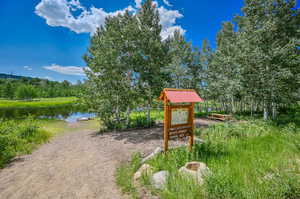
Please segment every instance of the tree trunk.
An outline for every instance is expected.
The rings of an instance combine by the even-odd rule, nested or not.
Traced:
[[[126,116],[126,123],[127,127],[129,127],[130,121],[130,115],[131,111],[130,107],[127,107]]]
[[[276,119],[277,115],[277,108],[275,103],[272,103],[272,118],[273,120]]]
[[[269,116],[269,111],[268,106],[266,102],[264,102],[263,113],[264,111],[263,118],[264,120],[268,120]]]
[[[223,100],[222,103],[222,111],[225,112],[225,104]]]
[[[253,116],[253,112],[254,106],[253,108],[254,105],[253,100],[251,100],[250,105],[251,118]]]
[[[236,112],[235,103],[234,104],[234,99],[235,98],[231,97],[231,102],[232,108],[231,112],[234,113]]]
[[[149,96],[148,100],[147,115],[148,126],[151,127],[151,96]]]

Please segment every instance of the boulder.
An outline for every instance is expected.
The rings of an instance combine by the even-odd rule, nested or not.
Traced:
[[[163,189],[165,187],[169,173],[168,171],[160,171],[154,174],[153,175],[151,179],[151,182],[153,186],[157,189]]]
[[[192,178],[198,182],[199,184],[203,184],[204,182],[204,177],[210,174],[210,171],[208,167],[207,167],[205,163],[199,162],[189,162],[184,165],[186,166],[181,167],[179,170],[180,173],[187,176]]]

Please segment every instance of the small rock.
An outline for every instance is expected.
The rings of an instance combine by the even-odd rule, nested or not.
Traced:
[[[273,180],[275,176],[275,175],[271,173],[267,173],[263,178],[265,180]]]
[[[86,117],[81,117],[83,118],[77,118],[77,121],[88,121],[90,119]]]
[[[200,144],[205,143],[205,141],[199,138],[195,137],[194,140],[195,142]]]
[[[157,189],[162,189],[164,188],[167,181],[168,175],[169,177],[169,172],[167,171],[161,171],[156,173],[152,176],[152,177],[151,181],[153,186]]]
[[[149,164],[143,164],[134,175],[134,181],[136,182],[141,178],[142,174],[145,174],[143,173],[150,175],[148,174],[152,173],[153,169]]]
[[[209,169],[206,165],[205,163],[199,162],[189,162],[184,165],[186,166],[181,167],[179,170],[179,172],[183,174],[191,177],[195,179],[199,184],[203,184],[204,182],[204,177],[210,174],[210,170]]]
[[[157,154],[163,152],[162,148],[161,147],[157,147],[154,151],[154,153],[153,151],[150,155],[146,156],[143,160],[142,158],[142,163],[143,163],[148,160],[152,158]]]

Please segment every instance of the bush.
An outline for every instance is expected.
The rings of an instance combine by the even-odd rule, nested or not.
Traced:
[[[39,144],[46,142],[52,135],[48,132],[39,128],[37,122],[30,118],[22,122],[18,121],[4,121],[0,123],[0,167],[2,167],[11,160],[15,156],[29,153]]]

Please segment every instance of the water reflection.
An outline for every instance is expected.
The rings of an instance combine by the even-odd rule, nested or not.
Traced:
[[[93,117],[96,115],[88,112],[86,108],[78,105],[67,105],[65,106],[48,107],[42,108],[4,108],[0,109],[0,118],[11,119],[21,119],[26,117],[30,115],[36,118],[62,119],[68,122],[75,122],[78,118],[85,117]]]

